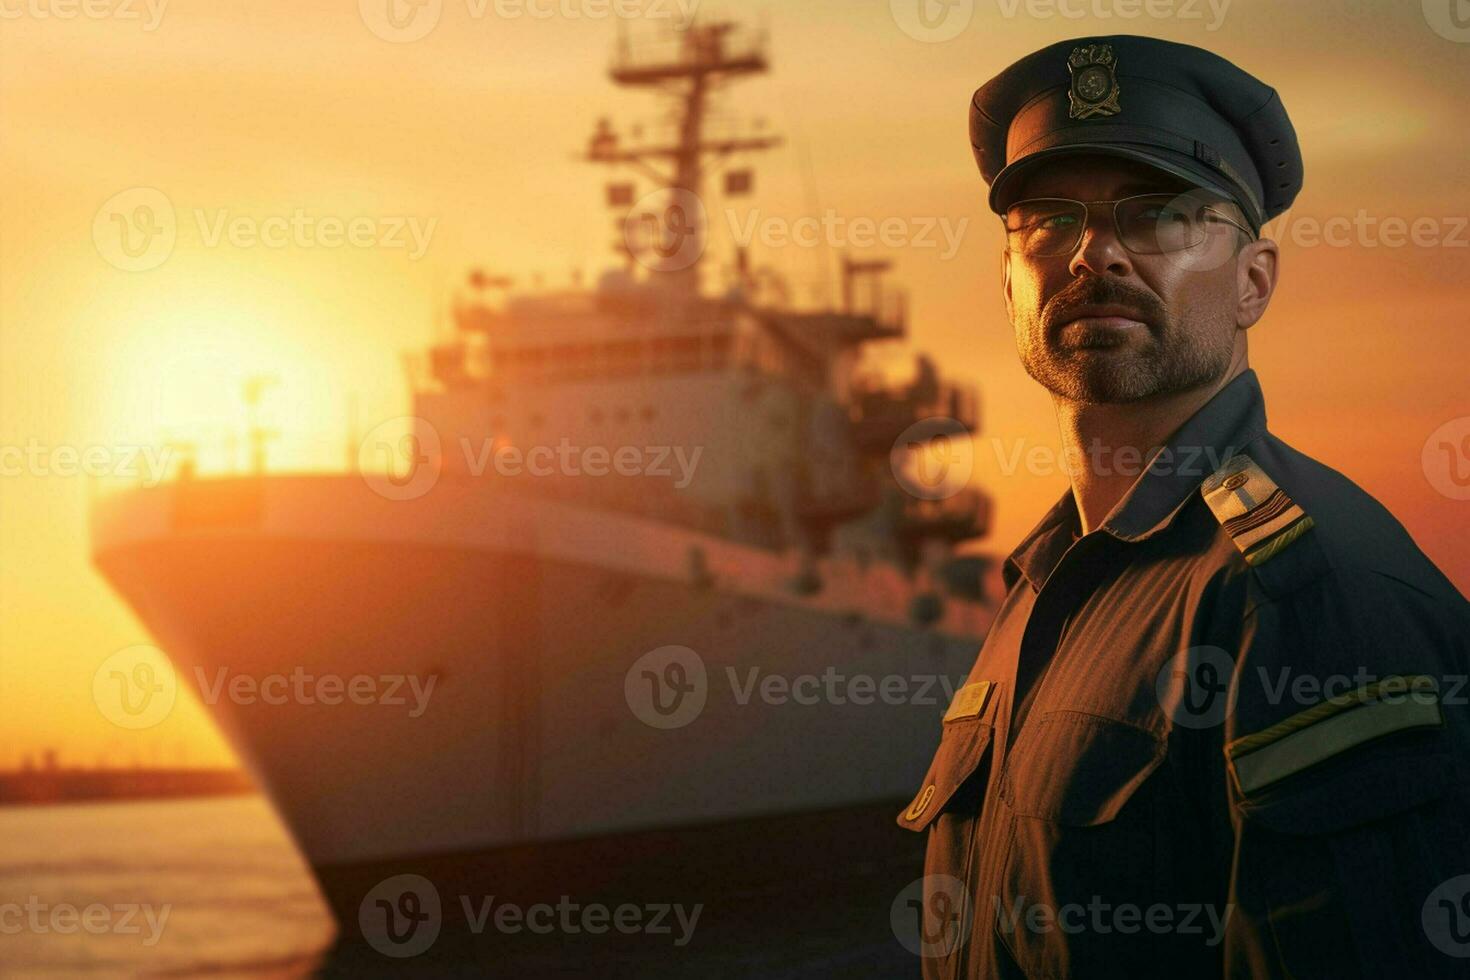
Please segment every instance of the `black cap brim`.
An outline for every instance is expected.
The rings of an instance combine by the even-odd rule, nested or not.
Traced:
[[[1238,189],[1228,186],[1215,171],[1190,156],[1161,147],[1128,145],[1115,143],[1090,143],[1080,142],[1055,146],[1033,152],[1003,168],[996,176],[990,187],[989,205],[998,215],[1018,199],[1013,192],[1020,186],[1020,177],[1030,172],[1036,165],[1068,156],[1107,156],[1132,160],[1143,163],[1235,202],[1255,231],[1259,233],[1259,219]]]

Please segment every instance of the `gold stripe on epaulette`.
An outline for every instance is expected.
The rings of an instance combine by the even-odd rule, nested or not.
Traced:
[[[1313,520],[1244,453],[1232,457],[1200,487],[1206,503],[1248,563],[1258,565],[1272,558],[1314,526]]]
[[[1226,754],[1242,793],[1247,795],[1330,758],[1350,748],[1392,732],[1419,727],[1438,727],[1444,722],[1434,677],[1414,675],[1389,677],[1366,685],[1353,692],[1332,697],[1260,732],[1238,738],[1226,746]]]

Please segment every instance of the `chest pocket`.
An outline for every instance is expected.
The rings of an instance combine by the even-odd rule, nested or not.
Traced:
[[[972,714],[959,715],[954,704],[942,727],[941,743],[915,797],[897,817],[900,827],[917,832],[926,830],[955,798],[958,791],[975,776],[990,749],[993,731],[992,720],[998,700],[991,685],[981,682],[961,689],[955,700],[976,696],[976,689],[984,683],[986,690],[978,694],[983,700],[979,709]]]
[[[1002,797],[1015,814],[1077,828],[1112,822],[1132,795],[1165,758],[1165,741],[1149,731],[1109,719],[1078,712],[1049,712],[1024,729],[1008,762],[1002,785]]]
[[[1128,905],[1145,908],[1159,900],[1164,874],[1159,856],[1158,824],[1161,808],[1150,779],[1166,756],[1164,738],[1132,725],[1081,712],[1052,711],[1035,718],[1022,729],[1001,776],[1000,797],[1012,816],[1000,892],[1005,914],[995,916],[995,931],[1028,976],[1068,976],[1084,963],[1111,963],[1109,975],[1136,976],[1161,975],[1148,957],[1166,958],[1158,943],[1139,943],[1137,935],[1075,927],[1083,911],[1099,900],[1111,907]],[[1027,926],[1021,912],[1039,906],[1069,928],[1034,929]]]

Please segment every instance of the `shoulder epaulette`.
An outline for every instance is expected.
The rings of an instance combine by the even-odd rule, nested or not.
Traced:
[[[1248,455],[1240,454],[1232,457],[1203,483],[1201,490],[1206,503],[1248,563],[1255,566],[1270,560],[1313,527],[1313,521]]]

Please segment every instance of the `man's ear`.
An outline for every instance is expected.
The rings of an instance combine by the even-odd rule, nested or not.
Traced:
[[[1236,320],[1239,329],[1248,329],[1256,323],[1264,313],[1274,292],[1279,274],[1279,248],[1276,242],[1266,237],[1246,244],[1242,249],[1237,262],[1237,305]]]
[[[1001,253],[1002,274],[1003,282],[1003,295],[1008,319],[1014,322],[1012,295],[1012,283],[1011,254],[1008,249]]]

